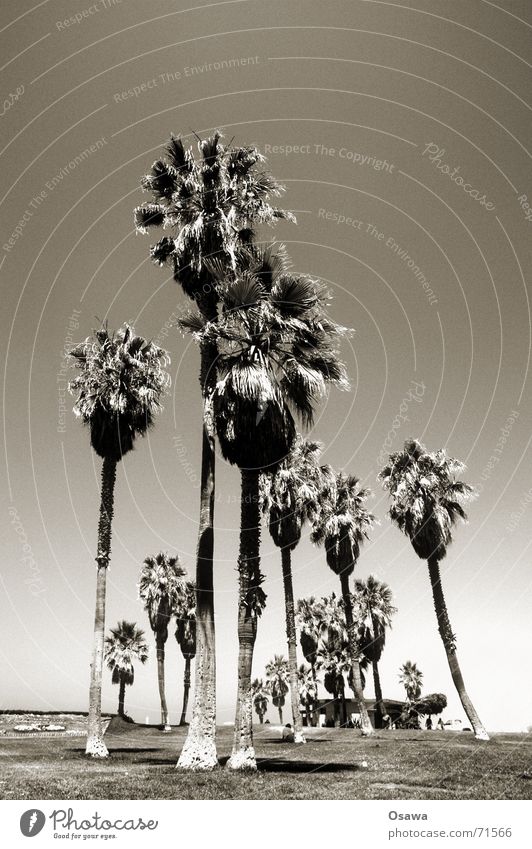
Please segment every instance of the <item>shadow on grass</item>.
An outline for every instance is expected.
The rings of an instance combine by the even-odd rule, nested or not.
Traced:
[[[258,771],[268,773],[285,773],[302,774],[312,772],[328,773],[365,771],[356,765],[349,763],[316,762],[310,761],[295,761],[291,760],[262,758],[258,757],[257,760]],[[229,757],[219,758],[220,765],[224,767],[229,759]]]

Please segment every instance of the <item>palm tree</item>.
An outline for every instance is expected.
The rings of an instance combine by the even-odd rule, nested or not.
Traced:
[[[359,708],[362,734],[369,737],[373,732],[364,698],[360,665],[360,654],[353,611],[353,601],[349,586],[349,577],[352,573],[359,556],[361,543],[366,539],[375,517],[364,507],[370,491],[361,488],[357,477],[338,472],[334,480],[334,484],[329,483],[323,498],[321,510],[312,532],[312,541],[325,546],[327,564],[340,578],[351,662],[354,691]]]
[[[473,488],[457,478],[465,469],[464,464],[453,458],[449,458],[443,450],[430,454],[422,444],[415,440],[406,440],[403,451],[390,455],[388,464],[379,475],[391,497],[390,518],[409,538],[416,554],[427,562],[439,632],[443,643],[454,684],[477,739],[486,740],[490,739],[469,697],[466,690],[456,651],[456,638],[452,630],[441,583],[440,562],[446,555],[448,547],[452,541],[452,530],[458,519],[467,520],[462,503],[473,495]]]
[[[418,669],[417,664],[407,660],[399,670],[399,679],[406,691],[407,703],[405,710],[403,712],[402,721],[405,727],[419,729],[419,715],[414,704],[420,699],[421,695],[423,673]]]
[[[175,632],[175,636],[185,660],[183,698],[183,703],[180,726],[186,725],[186,719],[191,679],[190,671],[191,661],[195,656],[196,652],[196,591],[194,582],[187,582],[184,590],[176,616],[177,627]]]
[[[168,638],[168,627],[171,618],[180,607],[182,596],[184,592],[186,571],[180,566],[178,556],[170,556],[164,553],[159,553],[155,557],[149,556],[145,558],[140,575],[140,579],[138,587],[140,599],[143,603],[149,618],[150,626],[155,636],[157,660],[158,683],[161,709],[161,727],[165,732],[171,730],[168,720],[168,712],[165,691],[165,645]]]
[[[298,686],[298,670],[296,640],[296,629],[291,561],[292,552],[300,542],[303,525],[307,519],[312,520],[318,513],[320,493],[323,487],[322,472],[319,462],[321,445],[298,436],[288,456],[274,473],[263,475],[261,497],[263,510],[267,517],[271,536],[274,542],[281,550],[285,605],[285,612],[292,714],[294,725],[294,743],[304,743]]]
[[[215,258],[223,267],[234,268],[239,253],[251,239],[254,225],[262,223],[270,224],[281,218],[294,219],[292,215],[270,205],[270,198],[281,194],[284,188],[259,167],[263,158],[257,149],[250,147],[223,147],[219,131],[211,137],[198,141],[199,158],[195,158],[192,148],[185,148],[181,140],[172,136],[166,150],[166,158],[157,160],[142,181],[142,188],[152,194],[152,202],[135,209],[135,225],[141,233],[152,227],[163,227],[165,234],[151,249],[152,260],[159,265],[171,264],[174,279],[195,303],[206,321],[213,321],[217,316],[219,297],[216,281],[208,263]],[[183,769],[210,770],[217,765],[215,737],[216,726],[214,591],[213,568],[215,481],[215,455],[214,434],[208,426],[207,401],[216,386],[216,345],[206,338],[200,345],[200,382],[204,405],[202,438],[201,481],[196,573],[197,652],[193,716],[178,765]]]
[[[252,738],[251,668],[258,620],[265,603],[260,566],[260,524],[259,475],[276,468],[288,454],[296,436],[292,409],[306,423],[313,421],[313,404],[329,383],[345,386],[344,370],[333,342],[343,329],[329,320],[324,312],[326,294],[317,281],[288,274],[283,249],[267,248],[250,252],[249,264],[240,266],[233,279],[226,279],[223,293],[224,311],[216,322],[205,322],[202,315],[191,313],[179,323],[202,344],[207,340],[217,343],[219,379],[211,398],[211,413],[223,457],[241,470],[241,526],[238,564],[239,582],[238,627],[239,648],[237,705],[233,753],[227,764],[229,769],[256,769]]]
[[[283,723],[282,709],[285,703],[285,697],[289,690],[289,671],[287,659],[280,655],[274,655],[274,658],[266,666],[265,672],[269,691],[271,695],[274,706],[278,708],[280,724]]]
[[[162,396],[169,386],[170,379],[164,367],[170,362],[167,353],[152,343],[135,334],[133,328],[126,324],[114,335],[110,334],[106,325],[69,352],[80,373],[69,383],[69,390],[78,396],[73,410],[90,429],[91,446],[102,459],[101,498],[98,532],[96,596],[93,651],[92,655],[86,754],[94,757],[103,758],[109,755],[103,739],[101,717],[101,696],[105,622],[106,578],[111,552],[111,531],[117,463],[132,449],[137,436],[144,435],[152,424],[155,413],[160,409]]]
[[[145,641],[145,635],[143,630],[137,628],[136,624],[124,620],[118,622],[118,626],[110,631],[110,635],[105,640],[104,654],[108,669],[112,672],[112,684],[119,684],[119,693],[118,714],[121,718],[125,716],[124,703],[126,686],[134,684],[134,671],[133,662],[136,658],[144,665],[148,658],[148,647]]]
[[[360,622],[360,642],[362,650],[365,656],[372,665],[375,693],[375,728],[382,728],[382,718],[387,713],[383,700],[382,691],[378,666],[385,645],[386,629],[391,626],[392,616],[398,611],[392,604],[393,599],[391,589],[386,583],[379,581],[375,576],[369,575],[366,581],[355,579],[354,584],[354,591],[355,605]]]
[[[399,674],[399,679],[406,691],[407,700],[412,702],[418,699],[421,695],[423,674],[415,662],[408,660],[401,666]]]
[[[323,613],[322,606],[313,596],[306,599],[299,599],[297,603],[296,616],[296,620],[300,630],[300,643],[302,651],[306,661],[310,664],[312,676],[317,694],[318,690],[317,675],[317,655],[322,624]],[[317,723],[317,714],[315,709],[312,714],[312,723],[314,727]]]
[[[269,701],[270,692],[268,688],[264,683],[262,679],[255,679],[252,683],[252,693],[253,703],[256,712],[259,717],[259,723],[263,724]]]
[[[300,703],[305,709],[307,726],[312,725],[312,711],[316,706],[318,697],[317,686],[311,667],[307,667],[305,664],[301,664],[297,669],[299,696]]]
[[[320,644],[318,663],[323,672],[323,684],[327,692],[333,697],[334,721],[334,727],[346,726],[347,721],[345,698],[345,681],[344,674],[350,670],[350,659],[345,650],[332,648],[326,641]]]

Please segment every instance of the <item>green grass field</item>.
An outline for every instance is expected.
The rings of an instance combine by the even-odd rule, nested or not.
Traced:
[[[108,761],[96,762],[84,758],[83,738],[0,738],[0,794],[5,799],[438,799],[532,799],[532,778],[523,777],[532,773],[532,737],[522,734],[498,734],[488,743],[477,743],[468,732],[380,732],[369,741],[362,739],[357,731],[340,729],[308,729],[308,743],[299,747],[279,741],[279,732],[264,726],[255,728],[255,741],[259,770],[253,775],[237,775],[220,768],[208,774],[179,773],[174,768],[185,734],[185,729],[176,729],[165,735],[153,727],[131,726],[122,729],[119,724],[105,735],[112,756]],[[222,766],[231,751],[232,728],[219,728],[218,752]],[[368,768],[360,766],[365,759]]]

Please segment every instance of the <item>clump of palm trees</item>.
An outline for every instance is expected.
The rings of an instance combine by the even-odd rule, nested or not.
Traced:
[[[255,147],[224,146],[220,132],[198,142],[199,155],[174,136],[141,184],[152,198],[134,211],[138,231],[162,228],[165,234],[149,250],[155,264],[171,267],[173,277],[194,306],[179,323],[198,345],[203,415],[201,424],[202,460],[195,581],[188,580],[176,556],[162,553],[144,560],[138,590],[155,637],[162,729],[169,728],[164,669],[169,623],[175,618],[177,640],[185,661],[182,725],[186,722],[191,660],[196,658],[193,716],[177,766],[183,769],[206,770],[216,767],[216,674],[213,571],[216,438],[224,459],[240,470],[241,513],[238,562],[238,682],[233,747],[228,769],[257,769],[253,743],[253,708],[262,722],[269,697],[280,713],[289,692],[295,742],[303,743],[301,706],[315,725],[319,669],[335,703],[345,703],[345,681],[354,691],[364,736],[373,733],[363,694],[364,669],[372,664],[378,726],[384,713],[378,666],[394,611],[390,589],[373,577],[351,580],[376,519],[368,508],[369,491],[354,475],[320,464],[321,446],[296,431],[312,425],[317,404],[330,388],[349,388],[338,346],[348,331],[329,317],[330,295],[318,280],[293,272],[284,247],[257,242],[256,228],[294,217],[272,204],[284,189],[262,166],[262,157]],[[97,557],[97,591],[86,754],[107,757],[101,723],[101,685],[104,650],[106,574],[109,565],[116,466],[153,422],[169,383],[167,354],[125,325],[113,336],[105,325],[70,353],[79,373],[70,386],[77,398],[74,410],[90,428],[92,446],[103,461]],[[413,439],[391,458],[379,476],[391,497],[390,518],[409,537],[417,554],[427,561],[439,629],[455,684],[478,739],[487,737],[465,689],[441,584],[440,564],[452,539],[452,527],[465,514],[462,504],[473,492],[458,476],[464,466],[441,451],[431,454]],[[266,670],[266,683],[251,676],[258,621],[267,603],[260,557],[261,516],[281,554],[288,659],[277,655]],[[341,597],[294,601],[292,559],[306,525],[315,544],[324,548],[326,564],[339,578]],[[296,626],[300,628],[300,645],[308,667],[298,664]]]

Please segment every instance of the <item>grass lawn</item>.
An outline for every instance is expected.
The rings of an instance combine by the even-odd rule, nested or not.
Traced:
[[[179,773],[174,768],[186,732],[183,728],[164,734],[152,727],[119,725],[105,735],[112,756],[108,761],[98,762],[85,759],[83,738],[0,738],[0,795],[5,799],[425,799],[532,799],[532,778],[528,779],[522,774],[532,774],[532,738],[523,734],[496,734],[489,743],[475,742],[471,734],[463,732],[379,732],[370,741],[362,739],[357,731],[340,729],[307,729],[308,743],[303,746],[279,742],[279,731],[264,726],[255,728],[255,743],[259,770],[255,775],[232,774],[221,768],[206,774]],[[233,729],[225,727],[218,730],[218,753],[222,765],[227,760],[231,747]],[[368,768],[360,766],[365,759]]]

